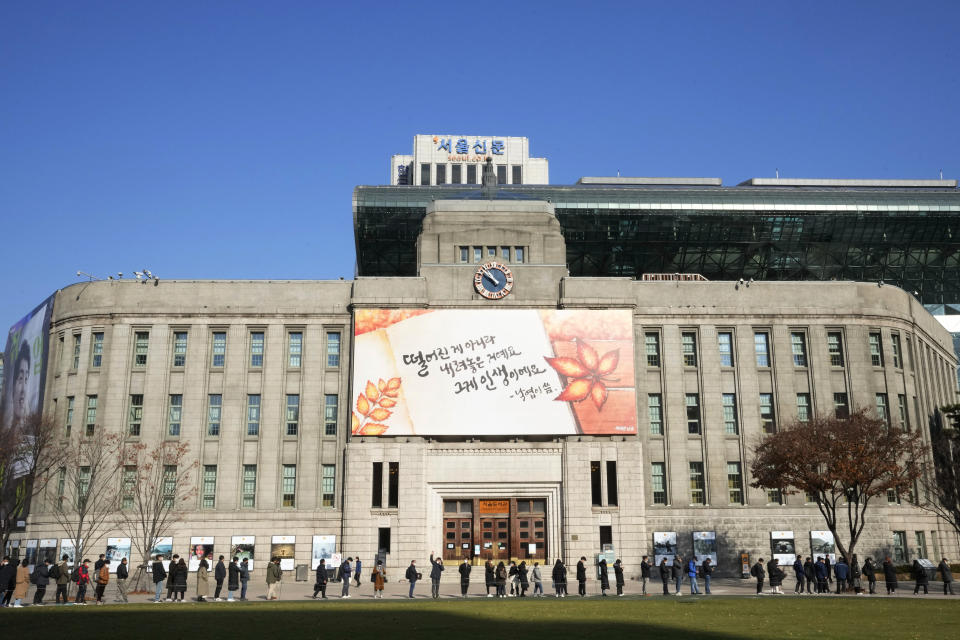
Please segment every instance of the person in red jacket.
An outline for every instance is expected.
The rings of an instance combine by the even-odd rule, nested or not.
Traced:
[[[77,588],[78,587],[75,603],[85,605],[85,595],[87,587],[90,584],[89,559],[85,559],[78,568]]]

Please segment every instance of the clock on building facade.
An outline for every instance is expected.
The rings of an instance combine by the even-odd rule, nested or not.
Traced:
[[[513,275],[509,267],[499,262],[491,261],[480,265],[474,275],[474,287],[479,294],[487,299],[494,300],[504,298],[511,292],[513,285]]]

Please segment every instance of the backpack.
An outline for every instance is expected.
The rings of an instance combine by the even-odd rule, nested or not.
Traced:
[[[59,579],[60,575],[60,570],[58,565],[53,565],[48,569],[48,574],[50,579],[55,581]]]
[[[755,565],[751,568],[750,573],[750,575],[756,577],[757,575],[757,565]]]
[[[79,583],[80,579],[80,573],[79,566],[75,566],[72,571],[70,575],[71,581],[75,583]]]

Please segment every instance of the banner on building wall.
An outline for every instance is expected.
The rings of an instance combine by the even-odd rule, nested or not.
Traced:
[[[694,560],[699,567],[705,559],[709,557],[713,566],[716,567],[718,563],[716,532],[711,531],[692,532]]]
[[[811,555],[814,562],[820,557],[829,558],[831,565],[836,563],[835,542],[833,534],[829,531],[810,531]]]
[[[57,539],[41,539],[39,543],[38,562],[41,563],[45,560],[49,560],[53,564],[58,563],[57,552]]]
[[[247,568],[252,571],[254,567],[255,541],[255,536],[232,536],[231,541],[232,557],[238,557],[238,566],[244,559],[248,560]]]
[[[315,570],[319,564],[321,559],[325,561],[325,566],[327,569],[336,568],[332,565],[332,561],[336,548],[336,535],[314,535],[312,539],[312,552],[311,569]]]
[[[54,299],[52,295],[10,328],[7,336],[4,354],[4,380],[2,402],[2,412],[0,412],[0,429],[10,429],[28,416],[41,410],[43,398],[47,359],[48,331]]]
[[[190,537],[190,553],[189,557],[188,570],[192,572],[199,570],[200,559],[206,555],[210,564],[214,551],[214,537]]]
[[[115,573],[120,564],[122,559],[126,558],[130,565],[131,543],[131,538],[108,538],[105,558],[109,565],[110,572]]]
[[[636,434],[636,420],[632,317],[629,310],[483,310],[361,309],[356,311],[353,363],[352,430],[353,435],[457,435],[590,434]]]
[[[25,541],[24,555],[23,559],[27,560],[29,571],[32,573],[38,561],[38,556],[39,540],[35,539],[29,539]]]
[[[61,539],[60,549],[60,556],[66,555],[67,557],[68,566],[72,567],[76,560],[76,546],[73,539]]]
[[[152,571],[152,562],[159,555],[163,556],[162,564],[165,570],[169,572],[169,567],[172,554],[173,544],[173,537],[162,537],[157,539],[149,553],[151,562],[148,566],[148,571]]]
[[[785,571],[792,565],[796,558],[796,551],[794,535],[792,531],[770,531],[771,545],[771,554],[778,562],[780,567]]]
[[[280,558],[280,566],[283,571],[292,571],[295,567],[295,536],[272,536],[271,543],[271,558]]]
[[[666,558],[668,566],[672,564],[677,552],[677,532],[654,532],[653,536],[654,544],[654,560],[656,565],[659,565],[662,559]]]

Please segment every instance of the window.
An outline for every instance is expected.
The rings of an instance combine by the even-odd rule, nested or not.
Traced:
[[[728,495],[730,504],[743,504],[742,477],[740,462],[727,462]]]
[[[506,165],[497,165],[496,168],[497,180],[497,184],[501,185],[507,183],[507,169]]]
[[[799,422],[808,422],[811,416],[810,409],[810,393],[797,393],[797,416]]]
[[[718,335],[718,347],[720,359],[720,363],[722,367],[733,367],[734,365],[732,338],[732,333],[728,332],[720,332]]]
[[[649,332],[644,335],[647,366],[650,367],[660,367],[660,345],[659,334],[655,332]]]
[[[431,185],[431,165],[428,163],[421,163],[420,168],[420,185]]]
[[[100,368],[102,364],[104,332],[94,332],[92,336],[91,363],[91,368]]]
[[[391,529],[388,527],[378,527],[378,554],[386,554],[390,553],[391,547]]]
[[[843,343],[842,334],[839,332],[827,332],[827,340],[828,352],[830,360],[830,365],[834,367],[844,367]]]
[[[698,394],[685,394],[685,400],[688,430],[688,434],[693,435],[701,434],[699,398]]]
[[[220,432],[222,409],[222,394],[210,394],[208,397],[208,415],[207,436],[219,436]]]
[[[891,334],[891,347],[894,367],[899,369],[903,367],[903,364],[901,352],[901,343],[899,334]]]
[[[617,467],[617,461],[606,461],[607,483],[607,506],[614,506],[618,505]]]
[[[884,422],[888,427],[890,423],[890,418],[888,402],[888,397],[886,393],[877,393],[875,396],[876,409],[878,418],[884,421]]]
[[[650,431],[651,435],[663,435],[662,406],[661,394],[648,394],[648,412],[650,423]]]
[[[771,393],[761,393],[759,396],[759,404],[761,424],[763,433],[772,434],[776,432],[775,416],[774,413],[772,395]]]
[[[340,332],[328,332],[326,336],[327,340],[327,367],[339,367],[340,361]]]
[[[495,259],[497,256],[497,247],[495,246],[488,246],[487,249],[487,257],[490,258]]]
[[[918,558],[927,558],[928,556],[925,534],[923,531],[916,531],[915,534],[916,549]]]
[[[86,436],[93,436],[95,429],[98,400],[98,396],[94,395],[89,395],[87,398],[85,432]]]
[[[722,395],[722,403],[724,426],[725,433],[728,435],[736,435],[739,433],[737,413],[736,402],[736,394],[730,393],[726,393]]]
[[[887,503],[890,504],[900,504],[900,498],[899,493],[896,488],[891,488],[886,491]]]
[[[456,184],[462,184],[462,165],[458,164],[451,165],[451,183]]]
[[[782,505],[783,503],[782,491],[779,489],[767,489],[767,500],[768,504],[775,504]]]
[[[909,415],[906,402],[906,396],[902,394],[898,394],[898,406],[901,430],[908,431],[910,430]]]
[[[692,505],[705,505],[705,496],[703,462],[690,462],[689,467],[691,502]]]
[[[465,246],[460,246],[459,249],[460,262],[465,263],[469,261],[469,247]]]
[[[804,499],[807,504],[816,504],[817,500],[817,494],[810,492],[805,492],[805,496]]]
[[[260,368],[263,366],[264,344],[264,332],[260,331],[255,331],[250,333],[250,367],[255,368]]]
[[[835,418],[844,419],[849,417],[849,407],[846,393],[834,393],[833,396]]]
[[[872,366],[877,367],[883,366],[883,358],[881,336],[880,332],[873,332],[869,334],[869,348]]]
[[[374,508],[382,508],[383,471],[383,462],[373,462],[372,483],[372,493],[371,506]]]
[[[186,331],[175,331],[174,336],[173,361],[173,367],[177,368],[181,368],[185,366],[188,339],[188,335]]]
[[[212,357],[211,366],[215,368],[223,368],[225,363],[226,339],[226,332],[213,332],[212,339],[213,343],[212,350]]]
[[[398,508],[399,490],[399,462],[390,462],[389,465],[388,490],[388,507],[393,508]]]
[[[249,394],[247,397],[247,436],[257,436],[259,433],[261,398],[259,394]]]
[[[324,419],[324,435],[329,436],[335,436],[337,432],[338,408],[338,396],[335,394],[325,394]]]
[[[146,366],[147,362],[147,356],[149,340],[149,332],[139,331],[135,332],[134,351],[134,367],[142,368]]]
[[[65,425],[65,434],[68,438],[71,433],[74,409],[74,396],[67,396],[67,409]]]
[[[667,496],[665,478],[665,462],[653,462],[651,465],[651,481],[653,504],[667,505]]]
[[[82,335],[78,334],[73,334],[73,347],[72,366],[72,370],[76,371],[79,366],[79,359],[80,355]]]
[[[143,410],[143,394],[131,394],[130,399],[128,427],[128,435],[134,437],[139,437],[141,434],[141,430]]]
[[[288,465],[282,465],[282,481],[281,485],[282,497],[282,507],[295,507],[296,479],[296,465]],[[327,465],[324,465],[325,472]]]
[[[522,166],[514,165],[512,168],[512,184],[522,184]]]
[[[242,489],[242,507],[247,508],[255,508],[255,501],[257,477],[257,467],[253,464],[243,464]]]
[[[467,169],[466,173],[467,177],[467,184],[479,184],[477,178],[477,169],[476,165],[468,164],[466,168]]]
[[[696,334],[693,332],[683,332],[681,335],[681,340],[683,360],[683,365],[689,367],[697,367],[696,340]]]
[[[473,247],[473,262],[477,263],[482,261],[482,247]]]
[[[182,414],[182,394],[169,394],[168,415],[168,436],[180,436]]]
[[[203,470],[202,495],[202,508],[207,509],[215,509],[215,501],[217,474],[217,465],[204,465]]]
[[[769,353],[769,334],[765,332],[755,332],[755,348],[756,362],[758,367],[766,368],[770,366]]]
[[[523,264],[525,259],[524,256],[524,247],[519,246],[514,248],[514,254],[515,258],[514,261],[519,264]]]
[[[501,260],[509,262],[511,258],[511,247],[507,246],[501,246],[500,250],[501,252]]]
[[[599,461],[591,461],[590,466],[591,491],[592,503],[593,506],[602,506],[602,490],[601,485],[602,481],[601,474],[601,466]]]
[[[302,332],[290,332],[288,335],[288,367],[293,368],[300,368],[302,360],[302,344],[303,336]]]
[[[894,562],[902,564],[907,561],[906,532],[904,531],[893,531]]]
[[[322,479],[321,490],[322,506],[327,507],[334,507],[335,503],[334,499],[335,491],[335,465],[325,463],[322,467]]]
[[[177,474],[177,465],[164,465],[162,479],[162,503],[164,508],[173,508],[176,496]]]
[[[804,332],[791,332],[791,346],[793,357],[794,367],[807,367],[806,341]]]
[[[299,410],[300,398],[298,394],[288,394],[286,397],[286,436],[296,436],[298,432]]]
[[[438,185],[446,183],[446,165],[437,163],[436,168],[436,184]]]
[[[80,466],[77,478],[77,508],[82,509],[84,505],[90,489],[91,475],[91,468],[88,466]]]
[[[134,507],[137,478],[136,466],[126,465],[123,469],[122,475],[121,504],[121,509],[130,509]]]

